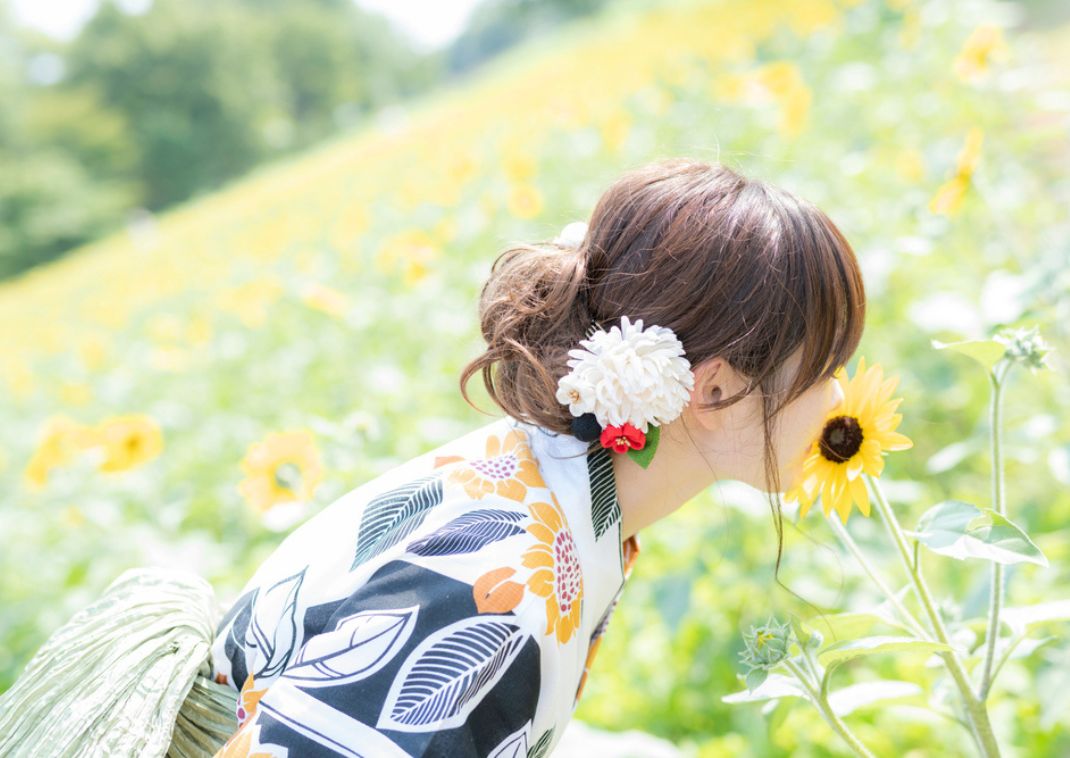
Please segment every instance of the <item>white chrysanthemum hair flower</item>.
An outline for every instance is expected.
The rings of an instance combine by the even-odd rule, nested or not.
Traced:
[[[582,221],[574,221],[565,226],[553,241],[556,243],[572,247],[576,247],[581,244],[586,235],[588,226],[586,222]]]
[[[556,396],[560,403],[567,404],[574,417],[593,412],[600,426],[619,426],[628,423],[645,433],[649,423],[656,426],[673,421],[682,411],[694,386],[694,377],[680,341],[670,328],[654,325],[644,328],[642,318],[632,322],[624,315],[621,326],[614,326],[608,331],[600,329],[579,344],[584,348],[569,350],[571,371],[559,380]]]

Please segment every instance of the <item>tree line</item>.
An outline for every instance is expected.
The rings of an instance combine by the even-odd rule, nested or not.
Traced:
[[[0,0],[0,278],[17,274],[121,226],[134,212],[156,212],[214,189],[262,163],[301,150],[333,134],[356,128],[383,106],[408,99],[467,72],[527,37],[546,32],[575,16],[594,12],[604,0],[487,0],[474,11],[464,32],[447,48],[424,54],[380,15],[364,11],[352,0],[155,0],[141,12],[130,12],[112,0],[104,0],[77,35],[66,42],[16,26],[8,7]]]

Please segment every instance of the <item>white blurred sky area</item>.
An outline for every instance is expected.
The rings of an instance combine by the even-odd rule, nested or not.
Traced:
[[[470,12],[482,0],[353,0],[361,7],[384,15],[401,31],[411,37],[415,46],[426,52],[439,48],[447,44],[461,32]],[[38,29],[54,37],[65,39],[71,39],[92,15],[98,4],[98,0],[9,0],[16,23]],[[118,4],[129,12],[138,13],[148,9],[152,0],[119,0]]]

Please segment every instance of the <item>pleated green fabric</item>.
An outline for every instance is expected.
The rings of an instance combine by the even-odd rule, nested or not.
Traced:
[[[135,756],[142,758],[208,758],[214,754],[237,728],[235,712],[237,692],[211,679],[211,641],[221,613],[210,584],[196,573],[161,567],[140,567],[125,571],[93,602],[56,630],[33,656],[11,688],[0,695],[0,755],[10,758],[30,757]]]

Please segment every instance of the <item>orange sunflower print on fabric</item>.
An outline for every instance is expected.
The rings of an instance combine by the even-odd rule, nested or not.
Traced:
[[[546,598],[547,635],[555,633],[560,644],[567,643],[579,627],[583,594],[582,572],[576,546],[554,492],[549,492],[554,503],[536,502],[529,505],[534,521],[526,528],[536,539],[535,543],[524,552],[522,560],[524,566],[534,569],[527,581],[528,588],[537,595]]]
[[[497,495],[522,503],[526,498],[529,489],[546,487],[537,462],[530,448],[525,433],[513,428],[502,435],[491,434],[486,438],[485,457],[465,459],[460,456],[441,456],[436,459],[436,467],[459,461],[459,466],[449,474],[448,481],[461,485],[469,497],[477,500],[489,495]]]

